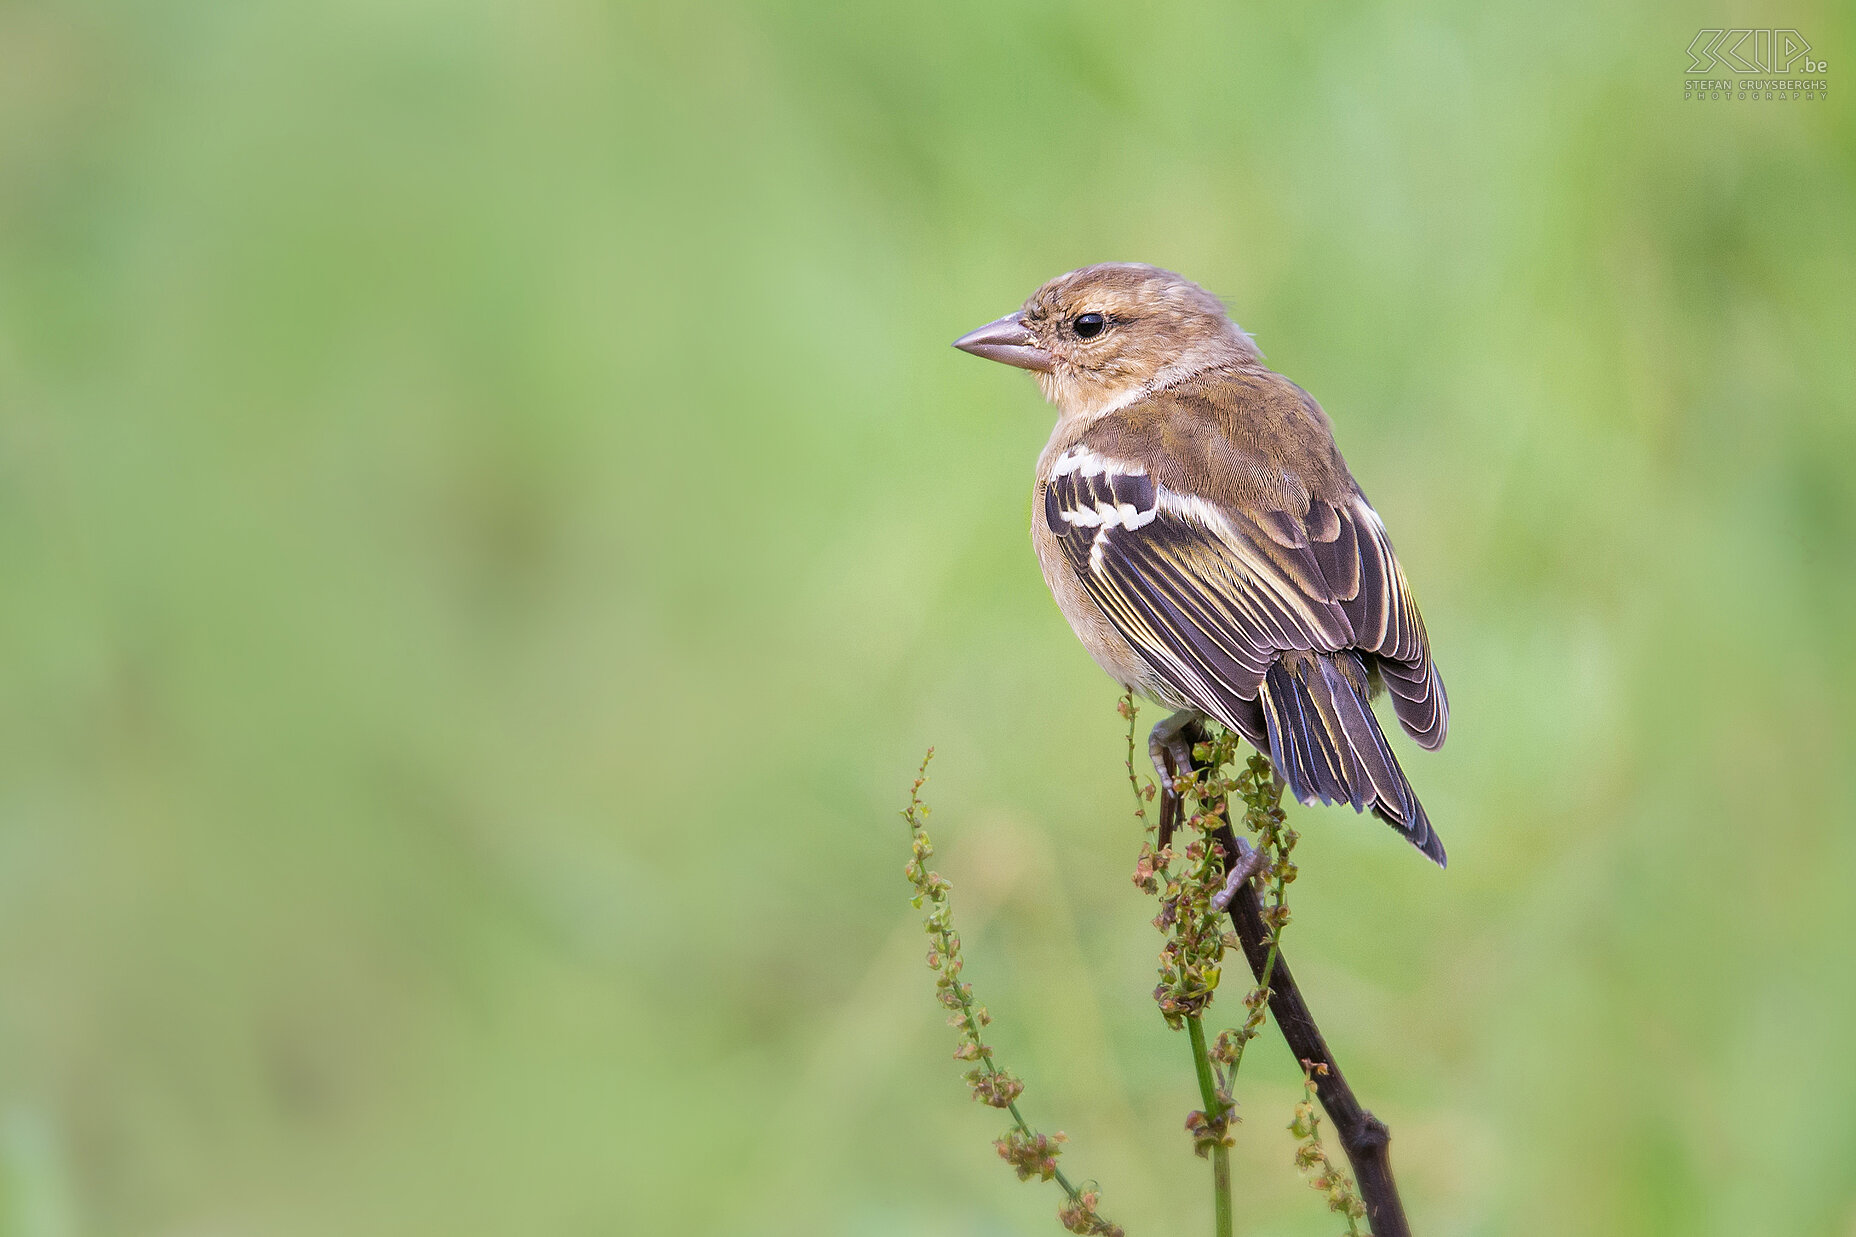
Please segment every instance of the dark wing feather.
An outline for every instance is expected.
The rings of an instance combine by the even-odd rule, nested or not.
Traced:
[[[1174,492],[1148,475],[1143,464],[1106,458],[1081,447],[1058,462],[1046,490],[1043,515],[1079,577],[1113,624],[1155,671],[1207,713],[1242,730],[1241,718],[1254,724],[1259,690],[1272,662],[1283,652],[1357,650],[1390,693],[1400,722],[1427,748],[1441,744],[1447,724],[1447,701],[1430,657],[1424,628],[1382,524],[1361,496],[1341,505],[1313,499],[1303,514],[1266,510],[1256,516]],[[1309,751],[1311,767],[1326,768],[1343,759],[1339,753]]]
[[[1357,531],[1353,519],[1342,517],[1340,510],[1332,504],[1317,500],[1311,504],[1309,526],[1309,548],[1331,596],[1342,599],[1356,598],[1360,592],[1361,572]]]
[[[1356,811],[1369,810],[1405,835],[1409,841],[1440,866],[1447,863],[1446,851],[1391,750],[1367,703],[1369,676],[1359,653],[1344,651],[1333,653],[1285,652],[1269,669],[1259,699],[1266,723],[1268,749],[1275,767],[1300,802],[1350,802]]]
[[[1218,515],[1172,496],[1143,475],[1136,486],[1124,472],[1077,470],[1055,474],[1047,490],[1045,515],[1069,562],[1109,619],[1154,670],[1210,715],[1241,729],[1238,718],[1252,716],[1261,681],[1278,650],[1339,648],[1347,636],[1347,622],[1340,606],[1315,599],[1266,553],[1251,549],[1219,527]]]

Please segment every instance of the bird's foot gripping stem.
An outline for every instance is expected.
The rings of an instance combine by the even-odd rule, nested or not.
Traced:
[[[1192,750],[1195,743],[1203,741],[1206,737],[1197,712],[1181,709],[1156,725],[1150,733],[1149,754],[1159,780],[1161,792],[1157,842],[1157,849],[1164,849],[1170,842],[1173,832],[1181,822],[1184,782],[1194,771]]]
[[[1219,912],[1227,911],[1245,884],[1250,881],[1268,866],[1268,854],[1263,850],[1250,845],[1240,837],[1234,837],[1239,854],[1229,860],[1222,889],[1211,898],[1211,906]]]

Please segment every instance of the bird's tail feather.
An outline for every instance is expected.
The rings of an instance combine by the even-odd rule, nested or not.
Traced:
[[[1446,865],[1445,851],[1382,732],[1369,703],[1369,684],[1366,668],[1356,653],[1288,652],[1269,669],[1259,694],[1273,763],[1300,802],[1349,803],[1358,811],[1370,810],[1405,835],[1409,841],[1440,866]]]

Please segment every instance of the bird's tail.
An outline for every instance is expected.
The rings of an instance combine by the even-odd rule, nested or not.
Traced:
[[[1335,653],[1289,652],[1270,668],[1259,693],[1272,761],[1299,802],[1351,803],[1357,812],[1369,809],[1396,829],[1439,866],[1446,865],[1445,850],[1387,742],[1371,708],[1368,673],[1359,656],[1352,652]]]

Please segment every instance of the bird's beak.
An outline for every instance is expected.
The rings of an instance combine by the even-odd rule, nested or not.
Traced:
[[[1054,366],[1051,353],[1039,347],[1020,313],[1013,313],[977,329],[954,341],[953,346],[968,353],[1016,367],[1039,372],[1050,372]]]

